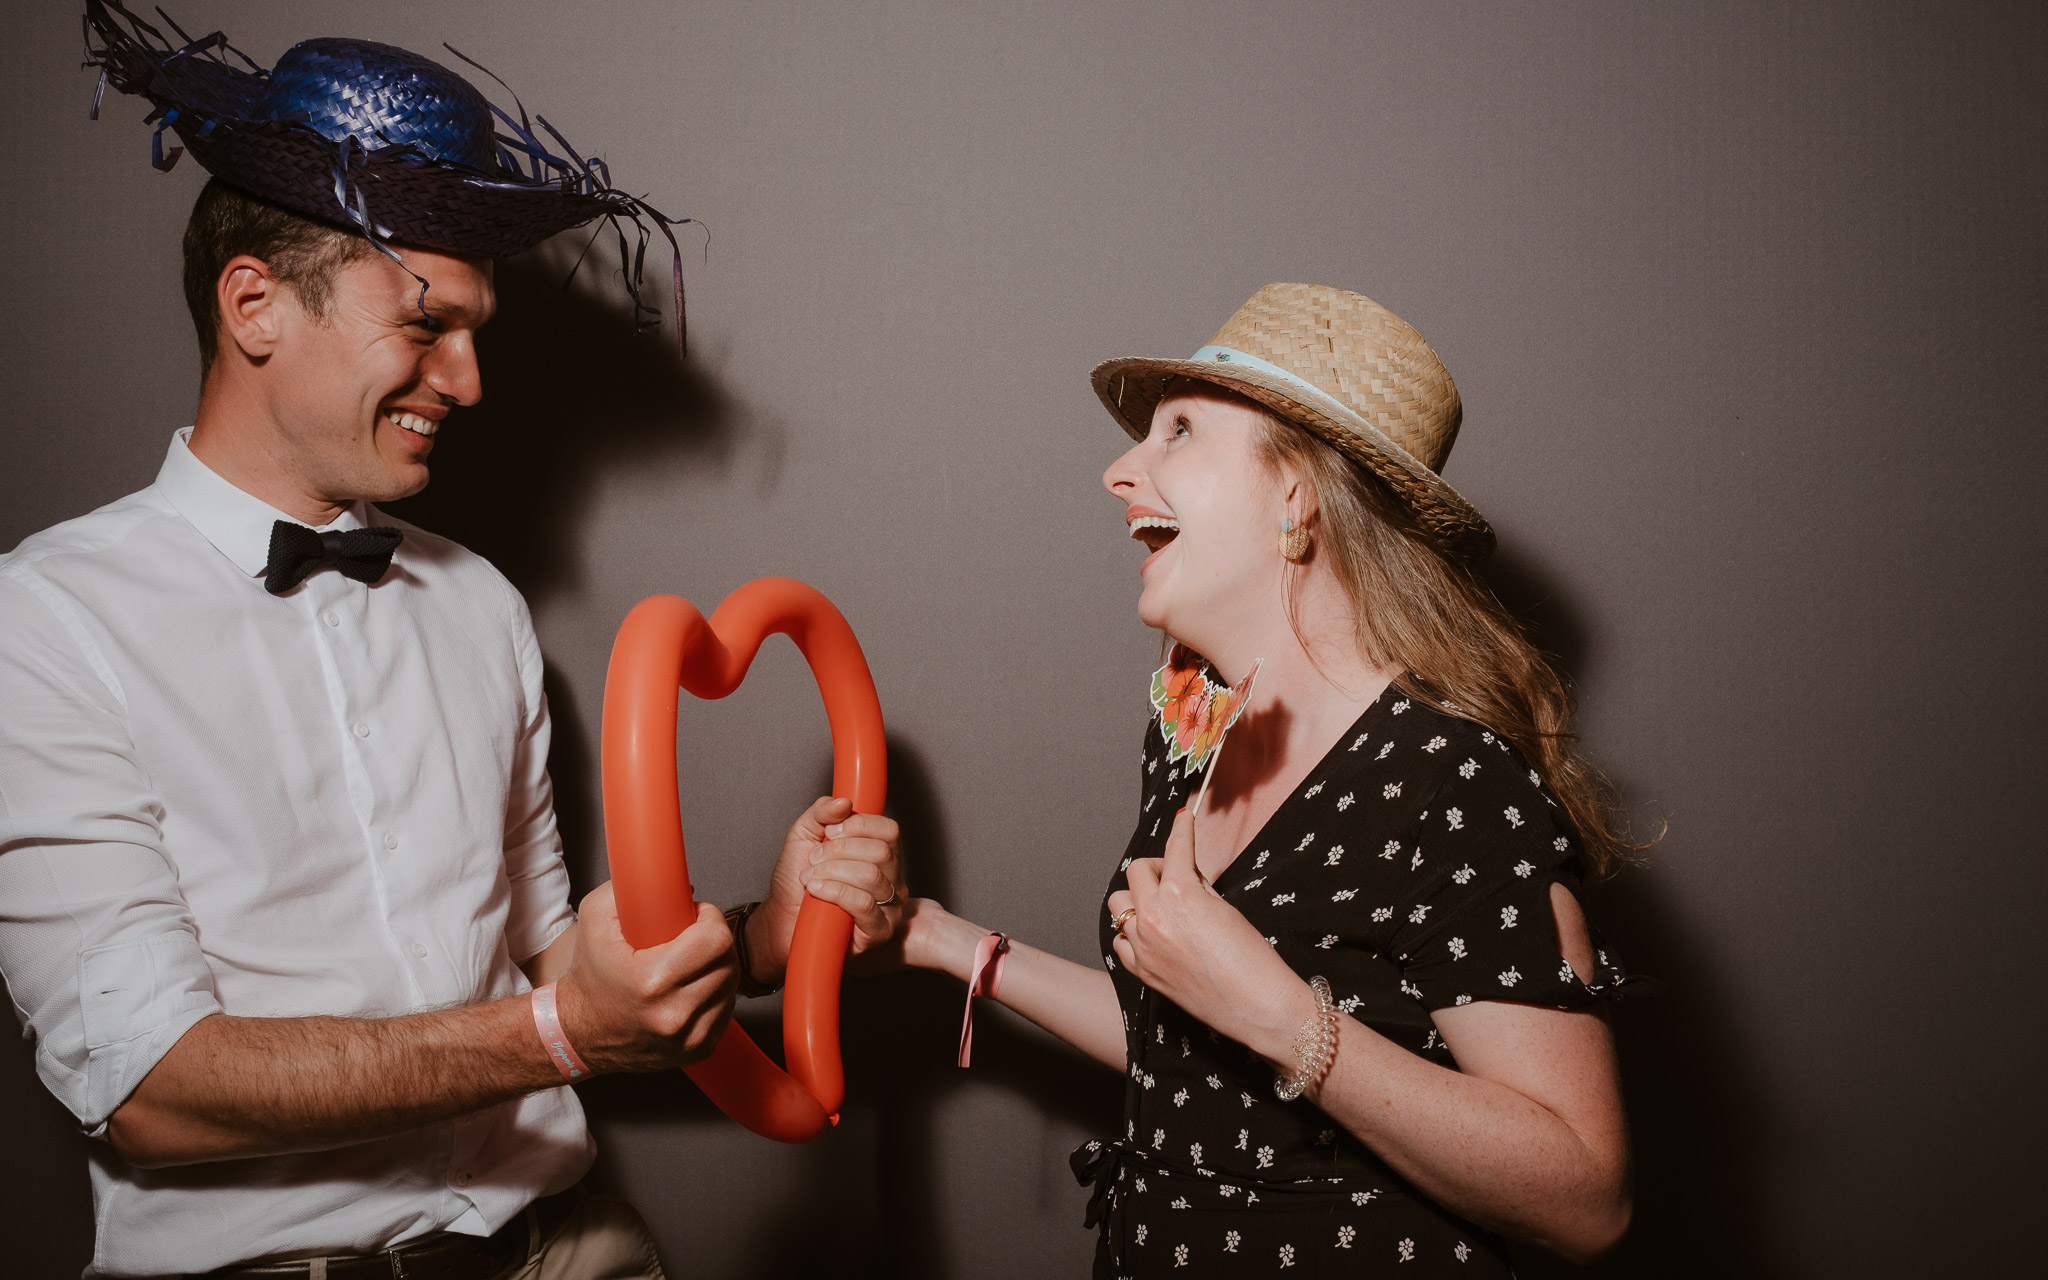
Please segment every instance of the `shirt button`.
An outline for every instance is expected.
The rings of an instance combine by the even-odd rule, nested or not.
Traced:
[[[340,622],[338,614],[334,610],[329,610],[323,614],[323,620],[331,627],[338,627]]]
[[[414,943],[412,950],[416,957],[425,958],[428,953],[428,948],[422,943]]]
[[[395,850],[398,846],[399,841],[395,834],[387,833],[383,839],[384,847],[388,850]]]
[[[360,739],[366,739],[370,734],[370,728],[365,722],[357,722],[353,727],[354,734]]]
[[[454,1179],[455,1184],[459,1187],[465,1187],[469,1185],[471,1181],[471,1174],[467,1171],[460,1171],[455,1174]]]

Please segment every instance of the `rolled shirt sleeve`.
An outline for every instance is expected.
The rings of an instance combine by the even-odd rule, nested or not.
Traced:
[[[551,779],[546,768],[552,731],[544,689],[544,663],[526,604],[509,582],[504,583],[520,680],[522,717],[512,762],[505,823],[504,855],[511,900],[505,929],[509,953],[522,965],[551,944],[576,918],[569,904],[569,883],[553,803]]]
[[[120,686],[81,628],[67,624],[64,602],[44,595],[31,579],[0,577],[0,624],[9,635],[0,652],[0,866],[0,969],[44,1083],[94,1137],[103,1135],[108,1118],[187,1029],[221,1008],[193,920],[163,846],[161,806],[127,732]]]

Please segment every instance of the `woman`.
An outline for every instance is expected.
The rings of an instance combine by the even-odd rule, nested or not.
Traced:
[[[1369,298],[1331,288],[1282,284],[1263,289],[1191,360],[1113,360],[1094,371],[1097,394],[1137,443],[1104,474],[1134,536],[1147,543],[1139,617],[1179,643],[1153,684],[1158,717],[1146,732],[1139,824],[1101,909],[1104,973],[1018,944],[1005,949],[996,998],[1127,1076],[1124,1132],[1074,1153],[1077,1173],[1093,1184],[1098,1276],[1301,1274],[1509,1275],[1502,1235],[1585,1261],[1613,1245],[1630,1217],[1629,1153],[1611,1040],[1599,1006],[1622,978],[1587,930],[1574,890],[1632,851],[1611,825],[1606,797],[1573,746],[1561,683],[1466,565],[1492,546],[1488,525],[1436,473],[1459,425],[1460,403],[1448,375],[1421,335]],[[973,980],[990,934],[919,899],[905,924],[906,960]],[[1211,691],[1242,681],[1258,663],[1257,683],[1224,751],[1209,750]]]

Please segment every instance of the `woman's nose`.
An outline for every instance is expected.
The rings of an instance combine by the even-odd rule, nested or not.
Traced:
[[[1103,474],[1102,480],[1106,490],[1123,498],[1139,486],[1143,478],[1142,468],[1138,464],[1138,455],[1143,445],[1135,445],[1109,465]]]

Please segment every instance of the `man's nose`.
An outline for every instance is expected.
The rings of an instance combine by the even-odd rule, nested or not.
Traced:
[[[424,380],[428,388],[457,405],[468,406],[476,404],[480,400],[482,391],[481,376],[473,334],[459,330],[436,344],[427,361]]]

